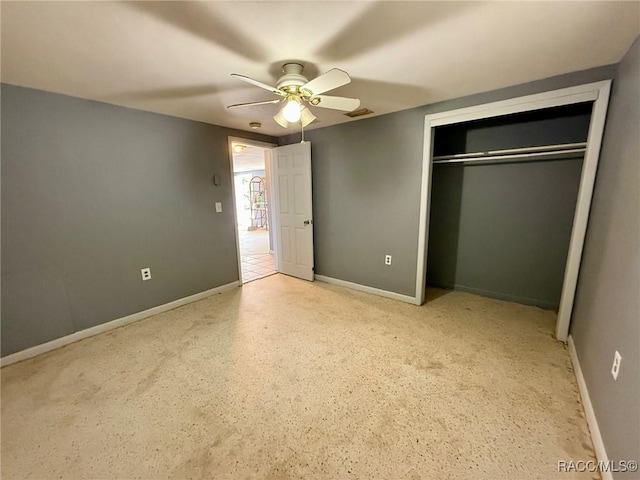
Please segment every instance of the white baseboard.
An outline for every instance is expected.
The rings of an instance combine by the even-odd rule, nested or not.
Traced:
[[[419,305],[415,297],[396,293],[359,284],[321,275],[314,275],[315,279],[323,282],[340,286],[380,296],[397,300],[416,305]]]
[[[205,298],[215,294],[224,292],[240,286],[240,281],[236,281],[161,305],[86,329],[71,334],[34,347],[5,356],[0,359],[0,367],[2,367],[25,360],[78,341],[147,318],[182,306]]]
[[[573,337],[569,334],[568,341],[568,348],[576,377],[585,413],[596,455],[598,461],[608,465],[609,461],[593,407],[589,395],[587,387],[580,365]],[[602,480],[613,480],[612,472],[608,471],[601,472]]]

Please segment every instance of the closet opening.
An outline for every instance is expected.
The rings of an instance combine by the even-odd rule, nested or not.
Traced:
[[[416,304],[424,303],[426,285],[469,291],[486,296],[533,305],[557,311],[556,337],[564,342],[567,338],[607,109],[611,80],[439,113],[426,116],[416,288]]]
[[[430,286],[465,291],[557,311],[559,306],[593,102],[577,104],[443,126],[434,128],[432,188],[426,283]]]

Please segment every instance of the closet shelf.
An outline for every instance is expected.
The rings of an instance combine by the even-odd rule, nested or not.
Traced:
[[[484,152],[479,152],[439,156],[433,157],[433,164],[468,163],[473,162],[520,161],[534,161],[540,159],[552,159],[557,157],[566,158],[576,158],[585,154],[587,142],[581,142],[579,143],[571,143],[509,149],[495,150]]]

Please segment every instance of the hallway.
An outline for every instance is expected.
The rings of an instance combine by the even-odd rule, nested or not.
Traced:
[[[239,226],[239,236],[242,271],[242,282],[245,283],[274,274],[276,272],[274,254],[269,252],[269,233],[267,230],[259,229],[248,231],[245,226]]]

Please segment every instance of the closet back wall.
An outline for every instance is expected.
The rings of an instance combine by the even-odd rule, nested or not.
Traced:
[[[273,138],[201,123],[42,91],[2,84],[2,356],[10,354],[72,333],[238,280],[228,141],[228,135],[273,142]],[[151,267],[152,279],[142,283],[140,268]],[[213,173],[221,174],[222,184],[216,187],[212,182]],[[215,214],[215,201],[223,202],[223,213]]]
[[[427,284],[434,286],[464,290],[498,298],[554,309],[558,309],[582,166],[582,158],[511,163],[434,165],[433,174],[427,272]],[[434,155],[438,155],[586,141],[592,104],[585,104],[437,128],[434,142]]]

